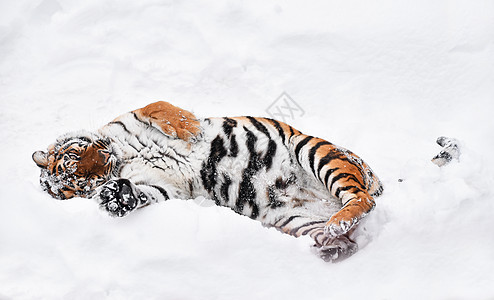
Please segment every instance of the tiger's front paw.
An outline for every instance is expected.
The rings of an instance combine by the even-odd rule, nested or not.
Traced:
[[[122,217],[126,215],[137,208],[144,195],[138,192],[134,185],[128,179],[118,179],[116,180],[112,180],[103,185],[101,191],[99,192],[100,208],[108,212],[113,217]]]
[[[325,234],[333,237],[337,237],[345,234],[351,230],[358,222],[357,218],[349,216],[346,216],[344,212],[338,212],[330,218],[330,219],[326,224],[324,230]]]

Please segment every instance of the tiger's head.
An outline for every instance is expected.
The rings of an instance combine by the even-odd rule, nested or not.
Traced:
[[[48,152],[41,151],[37,151],[33,153],[32,157],[34,161],[41,169],[40,183],[44,190],[55,198],[63,200],[75,197],[90,197],[96,188],[109,180],[109,178],[117,172],[119,163],[118,154],[118,150],[108,138],[103,138],[93,133],[82,131],[64,135],[57,139],[56,142],[48,147]]]

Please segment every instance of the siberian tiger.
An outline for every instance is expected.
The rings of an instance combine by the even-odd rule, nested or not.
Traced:
[[[187,199],[203,196],[214,200],[217,205],[226,206],[237,212],[294,236],[309,235],[315,242],[314,248],[325,261],[336,261],[356,253],[358,245],[349,237],[354,228],[375,206],[374,198],[383,192],[382,184],[367,164],[350,151],[319,138],[307,135],[282,122],[267,118],[251,117],[211,118],[197,119],[192,113],[165,102],[156,102],[145,107],[123,114],[94,133],[83,131],[65,134],[48,147],[48,152],[39,151],[33,152],[33,160],[41,169],[41,186],[56,199],[83,197],[95,199],[101,208],[114,217],[122,217],[139,208],[172,198]]]

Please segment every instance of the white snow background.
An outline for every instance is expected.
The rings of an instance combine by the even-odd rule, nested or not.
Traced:
[[[8,0],[0,2],[0,139],[1,143],[0,182],[0,299],[494,299],[494,31],[494,1],[334,1],[256,0],[252,1],[104,0]],[[358,254],[338,264],[325,263],[310,251],[310,238],[295,239],[228,210],[198,199],[187,201],[172,200],[146,208],[119,220],[102,214],[91,200],[56,201],[39,187],[39,170],[31,160],[31,153],[45,148],[64,132],[82,129],[95,130],[120,114],[162,99],[194,112],[198,117],[251,115],[268,116],[266,110],[282,92],[287,92],[306,113],[286,120],[295,128],[351,149],[367,161],[385,183],[385,192],[362,227],[368,233]],[[441,148],[434,142],[441,134],[459,139],[463,144],[461,160],[440,169],[429,161]]]

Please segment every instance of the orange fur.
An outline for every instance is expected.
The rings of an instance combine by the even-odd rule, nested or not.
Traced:
[[[142,108],[133,111],[139,119],[145,122],[149,122],[160,128],[166,134],[170,136],[177,137],[185,141],[189,142],[193,136],[198,135],[200,131],[199,122],[193,114],[185,110],[163,101],[159,101],[148,105]]]
[[[367,192],[360,192],[355,194],[359,197],[349,201],[343,208],[332,216],[326,225],[330,226],[333,224],[339,226],[341,222],[345,222],[349,224],[353,225],[361,219],[374,208],[375,202],[373,198],[369,196]]]

